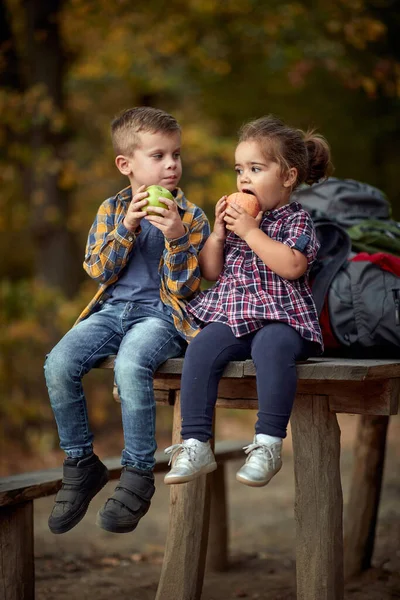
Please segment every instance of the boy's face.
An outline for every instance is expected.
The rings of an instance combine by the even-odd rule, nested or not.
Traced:
[[[143,132],[139,134],[140,141],[138,145],[131,156],[117,157],[116,162],[117,166],[121,172],[129,177],[133,191],[134,193],[139,186],[161,185],[170,191],[175,189],[179,183],[182,173],[182,168],[180,152],[181,137],[179,132],[173,132],[170,134],[160,132],[156,133]],[[118,162],[118,158],[124,158],[123,162]]]

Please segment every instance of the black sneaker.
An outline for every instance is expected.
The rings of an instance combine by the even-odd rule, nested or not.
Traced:
[[[124,533],[133,531],[142,517],[146,514],[150,506],[150,501],[155,491],[154,482],[154,474],[150,471],[146,472],[138,470],[129,466],[125,466],[122,471],[119,483],[112,497],[108,499],[104,506],[97,514],[96,524],[104,530],[115,533]]]
[[[55,500],[55,504],[48,521],[48,525],[51,531],[55,534],[60,534],[68,531],[80,522],[86,513],[90,502],[95,495],[102,489],[109,479],[109,473],[106,467],[94,453],[89,456],[81,459],[75,458],[65,458],[63,466],[63,476],[61,488],[57,494]]]

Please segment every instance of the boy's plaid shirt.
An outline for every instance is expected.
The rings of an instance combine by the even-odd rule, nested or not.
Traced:
[[[200,289],[201,276],[197,257],[210,232],[210,227],[205,213],[197,206],[187,200],[179,187],[175,199],[186,233],[179,239],[165,242],[165,249],[160,261],[159,269],[160,275],[160,298],[164,304],[171,307],[175,326],[180,334],[188,341],[198,333],[199,327],[186,311],[186,304]],[[140,230],[132,234],[123,224],[127,209],[132,198],[132,191],[130,185],[116,195],[104,201],[99,208],[94,222],[89,232],[84,263],[84,268],[89,275],[100,283],[97,293],[78,318],[77,323],[90,315],[99,306],[108,298],[107,290],[111,284],[115,283],[129,259],[130,254]]]
[[[249,247],[242,239],[232,232],[228,233],[225,246],[224,268],[216,284],[212,287],[198,295],[189,303],[188,310],[202,323],[215,321],[225,323],[230,327],[237,338],[262,328],[268,321],[277,321],[285,323],[297,330],[303,338],[318,344],[323,348],[322,337],[317,313],[308,280],[308,273],[317,253],[319,245],[310,215],[296,202],[265,213],[260,225],[261,229],[270,237],[304,253],[308,261],[308,271],[297,280],[287,280],[274,273]]]

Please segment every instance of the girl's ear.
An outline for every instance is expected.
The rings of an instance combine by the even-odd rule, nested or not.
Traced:
[[[298,173],[297,169],[295,167],[291,167],[286,173],[284,177],[283,186],[288,188],[289,187],[293,187],[296,182]]]
[[[132,171],[130,161],[128,158],[122,155],[118,155],[115,159],[115,163],[118,169],[121,173],[122,174],[129,177],[132,173]]]

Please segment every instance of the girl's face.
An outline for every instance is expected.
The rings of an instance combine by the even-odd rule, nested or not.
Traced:
[[[290,169],[288,175],[282,175],[280,167],[277,162],[267,158],[261,150],[259,142],[254,140],[250,140],[239,143],[236,149],[235,156],[235,168],[237,175],[237,187],[239,191],[255,195],[263,211],[270,211],[280,207],[288,203],[290,196],[291,188],[295,182],[297,174],[296,168]]]

